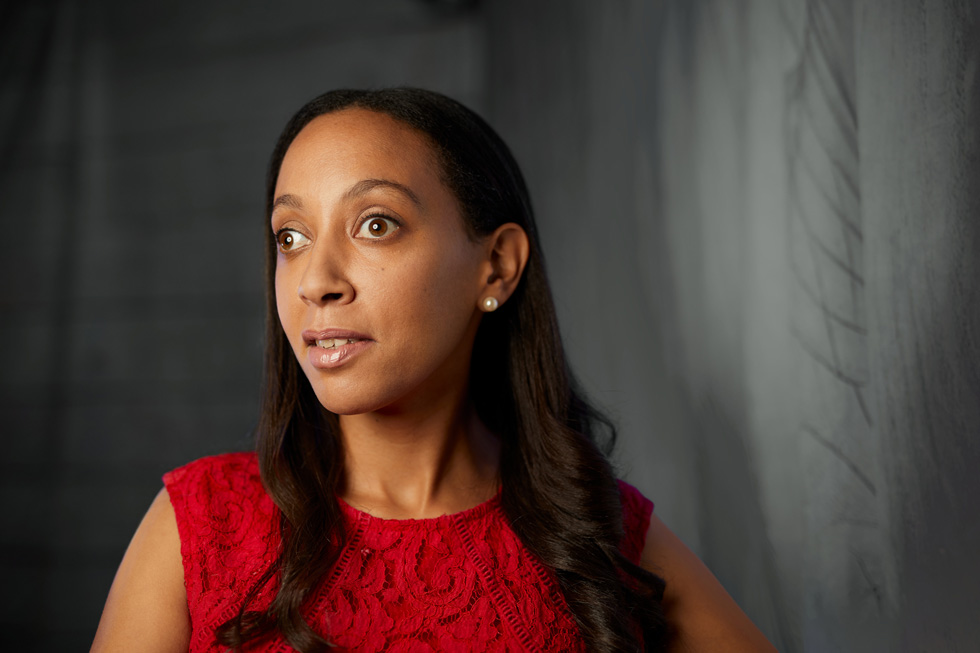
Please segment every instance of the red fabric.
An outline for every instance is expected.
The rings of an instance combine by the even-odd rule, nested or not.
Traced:
[[[341,502],[351,539],[334,571],[314,599],[308,618],[311,625],[343,650],[419,652],[428,651],[580,651],[584,649],[555,577],[524,547],[509,526],[498,497],[463,512],[424,520],[380,520]],[[222,650],[213,640],[216,627],[237,613],[242,597],[274,558],[279,542],[276,508],[261,484],[255,454],[241,453],[204,458],[166,474],[163,478],[177,517],[192,630],[190,652]],[[621,550],[636,563],[643,546],[653,504],[631,486],[621,481],[626,537]],[[281,638],[254,649],[270,652],[293,651]],[[271,583],[259,596],[255,608],[265,608],[275,593]]]

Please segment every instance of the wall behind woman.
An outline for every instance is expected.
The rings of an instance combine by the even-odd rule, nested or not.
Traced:
[[[11,650],[87,650],[122,552],[168,469],[209,453],[248,448],[257,411],[264,308],[262,295],[264,171],[278,131],[299,105],[327,88],[411,84],[438,89],[484,110],[484,41],[479,16],[462,3],[409,0],[251,3],[202,0],[148,4],[109,0],[4,3],[0,9],[0,182],[2,238],[0,405],[3,438],[0,546],[5,591],[0,601],[5,647]]]
[[[980,274],[980,9],[977,2],[881,3],[839,0],[521,3],[493,3],[490,37],[492,115],[525,164],[536,199],[569,352],[587,388],[621,419],[621,459],[632,478],[658,502],[657,512],[694,547],[781,651],[967,651],[979,641],[980,528],[974,502],[979,495],[980,431]]]

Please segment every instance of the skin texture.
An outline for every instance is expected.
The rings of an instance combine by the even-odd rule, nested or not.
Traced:
[[[131,541],[113,582],[91,650],[101,652],[145,651],[153,653],[176,653],[188,650],[191,628],[183,577],[179,538],[174,512],[166,491],[161,490],[153,502]]]
[[[661,576],[666,582],[663,607],[670,631],[669,651],[687,653],[717,651],[732,653],[776,652],[776,650],[739,607],[709,570],[685,544],[665,526],[654,513],[651,520],[640,562],[641,566]]]
[[[504,304],[518,284],[529,253],[527,236],[519,226],[508,222],[486,237],[474,238],[467,233],[456,200],[442,180],[441,169],[425,137],[389,117],[360,109],[350,109],[319,117],[302,130],[288,150],[280,172],[270,227],[277,235],[276,297],[281,324],[302,368],[322,404],[339,416],[346,458],[343,498],[353,506],[382,518],[425,518],[462,511],[490,498],[498,488],[499,440],[477,418],[468,397],[467,377],[483,299],[491,295]],[[178,534],[173,510],[165,490],[157,496],[131,542],[113,584],[92,651],[186,652],[190,630]],[[641,563],[666,579],[665,611],[674,633],[671,649],[679,651],[774,651],[699,560],[654,515]],[[344,328],[367,336],[371,342],[341,366],[322,370],[310,363],[310,346],[303,331]]]
[[[421,136],[389,117],[359,109],[320,116],[303,129],[289,148],[280,171],[275,194],[279,204],[273,211],[271,226],[281,243],[276,272],[276,295],[280,321],[302,367],[322,404],[337,415],[412,411],[414,403],[426,405],[468,366],[467,354],[481,314],[477,307],[489,272],[481,267],[480,244],[467,237],[455,199],[441,183],[438,168]],[[341,327],[367,334],[374,341],[365,353],[336,370],[318,370],[309,363],[303,329]],[[417,205],[405,192],[381,185],[359,192],[358,183],[372,180],[396,182],[420,201]],[[379,238],[369,233],[372,226],[387,232]]]
[[[488,237],[473,239],[467,232],[455,197],[442,182],[442,170],[427,140],[415,130],[387,116],[362,109],[350,109],[317,117],[299,133],[287,152],[278,176],[271,225],[280,247],[276,271],[276,297],[281,324],[301,366],[323,406],[339,415],[348,471],[344,499],[359,508],[386,517],[425,517],[459,511],[495,494],[499,442],[477,419],[468,401],[467,382],[474,339],[483,313],[479,304],[489,295],[504,303],[518,283],[528,252],[526,235],[517,225],[503,225]],[[371,341],[360,353],[337,368],[319,369],[310,362],[310,350],[316,355],[323,351],[303,338],[303,331],[342,328],[366,335]],[[385,233],[378,238],[371,231],[372,226]]]

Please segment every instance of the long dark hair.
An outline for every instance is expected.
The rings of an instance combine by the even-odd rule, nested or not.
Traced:
[[[530,253],[523,277],[512,297],[497,310],[484,316],[476,338],[471,367],[471,395],[479,416],[501,439],[501,504],[513,529],[530,551],[554,571],[588,648],[595,651],[637,650],[642,639],[648,651],[662,649],[666,631],[661,604],[664,586],[663,580],[628,561],[619,550],[623,529],[619,490],[606,455],[616,439],[614,427],[590,405],[576,387],[565,358],[527,189],[518,166],[507,146],[485,121],[458,102],[434,92],[409,87],[368,91],[336,90],[317,97],[302,107],[286,126],[273,152],[267,179],[266,219],[271,215],[274,191],[284,154],[296,136],[314,117],[354,106],[389,115],[425,134],[439,157],[447,186],[455,195],[471,235],[486,235],[505,222],[517,222],[529,235]],[[238,614],[217,629],[218,643],[234,648],[279,630],[294,648],[307,653],[325,650],[329,644],[306,623],[301,611],[339,557],[348,539],[336,493],[343,479],[343,460],[336,416],[322,408],[300,368],[278,320],[274,288],[276,249],[270,230],[266,228],[267,342],[264,396],[257,431],[257,448],[262,481],[280,511],[282,544],[277,559],[244,598]],[[266,611],[248,610],[259,594],[275,588],[275,597]]]

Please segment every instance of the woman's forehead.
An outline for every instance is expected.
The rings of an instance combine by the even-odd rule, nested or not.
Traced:
[[[294,140],[287,151],[286,157],[300,149],[306,157],[319,158],[341,158],[348,160],[370,157],[382,157],[395,166],[402,164],[417,167],[421,165],[438,166],[438,158],[428,136],[411,126],[386,114],[361,108],[349,108],[319,116],[304,127]]]
[[[352,185],[368,180],[385,180],[407,188],[421,197],[446,194],[455,197],[444,181],[442,168],[427,136],[413,127],[385,114],[358,108],[353,108],[322,115],[311,121],[295,138],[287,151],[279,171],[275,195],[297,193],[336,194]]]

